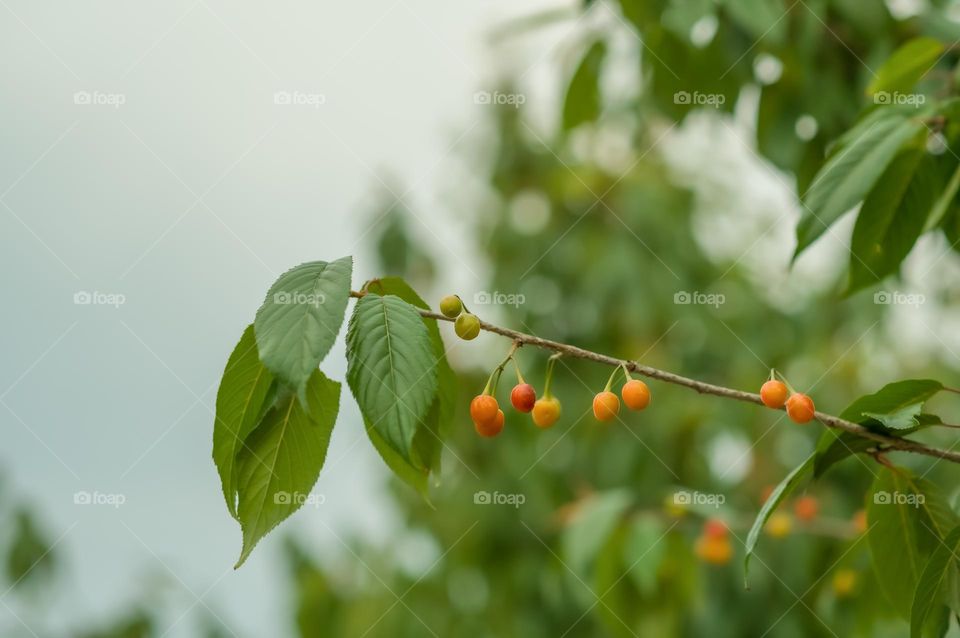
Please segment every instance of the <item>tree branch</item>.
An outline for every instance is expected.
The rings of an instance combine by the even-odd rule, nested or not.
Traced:
[[[755,404],[763,405],[759,394],[737,390],[696,380],[629,360],[620,359],[567,344],[558,342],[502,327],[480,320],[482,330],[512,339],[517,344],[534,346],[573,357],[615,367],[626,366],[630,371],[646,377],[689,388],[697,392]],[[863,426],[817,410],[814,418],[828,427],[848,432],[857,436],[883,444],[886,451],[894,450],[919,454],[960,463],[960,452],[932,447],[907,439],[888,436],[871,430]],[[451,323],[455,320],[438,313],[417,308],[421,316]],[[365,292],[351,292],[351,296],[362,297]]]

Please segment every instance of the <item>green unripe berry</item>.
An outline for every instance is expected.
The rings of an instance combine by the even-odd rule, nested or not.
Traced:
[[[465,340],[471,340],[477,337],[480,331],[480,321],[476,316],[470,313],[463,313],[455,320],[455,331],[458,336]]]
[[[445,317],[454,318],[460,315],[463,309],[462,303],[459,297],[455,295],[447,295],[441,299],[439,306],[441,312]]]

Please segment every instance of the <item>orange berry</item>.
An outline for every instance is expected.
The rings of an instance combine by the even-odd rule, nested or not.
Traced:
[[[770,408],[777,409],[782,408],[787,400],[789,392],[787,386],[782,382],[778,380],[769,380],[762,385],[760,392],[761,399],[764,405]]]
[[[619,412],[620,404],[618,397],[613,392],[607,391],[599,392],[594,398],[593,403],[593,412],[595,417],[598,421],[605,422],[613,420]]]
[[[471,418],[476,425],[484,425],[492,423],[497,417],[499,406],[495,397],[489,395],[484,394],[476,396],[471,402],[470,407],[470,412]]]
[[[520,383],[515,386],[511,392],[511,402],[514,408],[519,411],[525,413],[529,413],[534,407],[536,400],[536,392],[532,385],[525,383]]]
[[[536,400],[532,412],[532,419],[537,426],[544,429],[552,426],[559,418],[561,410],[560,402],[556,398],[552,397],[546,398],[547,397]]]
[[[650,393],[648,387],[643,381],[636,379],[631,379],[625,383],[621,390],[621,394],[625,404],[632,410],[642,410],[648,406],[650,402]]]
[[[475,422],[475,428],[479,435],[490,438],[497,436],[502,430],[504,426],[505,416],[502,410],[498,409],[496,414],[493,420],[489,422]]]
[[[804,496],[797,499],[794,503],[794,513],[797,519],[808,522],[816,518],[819,511],[819,504],[817,499],[812,496]]]
[[[728,528],[724,521],[717,518],[711,518],[705,522],[703,530],[705,536],[712,538],[725,538],[728,533]]]
[[[794,393],[786,400],[786,407],[787,413],[790,419],[799,424],[803,424],[812,420],[814,416],[815,408],[813,400],[807,395],[800,393]]]
[[[698,538],[695,547],[695,552],[700,559],[710,564],[717,565],[723,565],[728,563],[732,557],[733,553],[733,548],[730,540],[726,537],[715,537],[704,535]]]

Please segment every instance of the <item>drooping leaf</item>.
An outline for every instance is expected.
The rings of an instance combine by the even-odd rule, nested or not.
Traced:
[[[271,287],[256,316],[254,327],[261,360],[280,379],[299,391],[332,347],[341,326],[349,297],[352,268],[352,257],[344,257],[333,262],[313,261],[296,266],[279,277]]]
[[[879,281],[895,272],[922,232],[928,216],[932,211],[943,188],[940,167],[944,160],[929,154],[920,146],[908,147],[893,160],[875,187],[867,196],[859,212],[851,241],[850,280],[848,291],[854,291]]]
[[[862,201],[903,145],[926,130],[921,119],[923,113],[914,109],[912,113],[902,109],[885,107],[876,110],[880,115],[868,119],[869,125],[858,129],[859,135],[855,137],[846,137],[841,140],[840,146],[819,171],[803,198],[805,211],[797,227],[797,245],[795,257],[817,239],[844,213]]]
[[[425,317],[421,318],[428,331],[437,363],[437,391],[434,403],[414,436],[414,449],[418,455],[413,459],[417,468],[436,474],[440,472],[441,452],[455,414],[457,391],[457,378],[446,357],[446,350],[436,319]],[[382,295],[392,294],[412,305],[425,310],[430,310],[429,306],[403,279],[395,277],[387,277],[368,282],[364,289]]]
[[[868,538],[874,570],[882,591],[895,610],[905,618],[910,618],[914,592],[928,556],[956,524],[956,518],[935,486],[927,481],[913,477],[907,469],[880,467],[878,475],[872,486],[867,504]]]
[[[744,582],[746,587],[749,570],[749,564],[764,525],[783,499],[792,493],[813,467],[815,455],[811,455],[801,464],[792,470],[773,490],[762,506],[748,534],[745,546],[744,567]]]
[[[638,517],[629,523],[623,549],[622,568],[627,570],[628,574],[643,595],[652,595],[656,591],[658,571],[667,553],[667,545],[664,538],[667,529],[661,521],[654,517]]]
[[[875,424],[879,424],[889,429],[900,429],[912,427],[920,423],[917,419],[923,404],[930,398],[942,390],[943,386],[939,381],[928,379],[917,379],[900,381],[888,384],[875,393],[858,398],[840,414],[839,418],[870,427]]]
[[[934,65],[941,57],[945,48],[944,44],[935,39],[928,37],[917,37],[905,43],[895,51],[877,71],[867,90],[868,95],[872,95],[882,92],[906,92],[911,90],[914,86]]]
[[[264,417],[261,423],[248,437],[238,457],[238,516],[243,532],[243,549],[235,567],[239,567],[247,558],[259,540],[306,502],[322,468],[339,407],[340,384],[329,379],[318,369],[313,372],[305,387],[306,403],[293,394],[278,402]]]
[[[395,295],[382,296],[369,292],[356,304],[347,333],[348,381],[364,417],[394,451],[411,464],[417,456],[413,448],[414,438],[420,425],[427,416],[436,398],[438,361],[427,328],[415,308]]]
[[[220,476],[224,496],[229,512],[237,519],[236,505],[237,483],[236,458],[247,437],[259,423],[274,376],[262,363],[259,357],[252,323],[246,329],[229,358],[218,389],[213,436],[213,457]]]
[[[911,638],[921,638],[930,613],[936,606],[941,605],[949,590],[952,580],[956,579],[960,572],[960,527],[955,527],[947,535],[943,542],[933,550],[920,576],[913,598],[911,613]]]
[[[595,121],[599,116],[601,109],[600,80],[600,71],[606,52],[606,44],[602,41],[597,41],[591,45],[580,62],[570,82],[564,99],[562,119],[563,131],[568,131],[583,123]]]

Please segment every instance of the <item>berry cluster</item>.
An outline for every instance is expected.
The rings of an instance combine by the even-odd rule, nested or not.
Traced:
[[[441,299],[439,307],[442,314],[447,317],[455,320],[455,331],[458,336],[465,340],[471,340],[477,337],[481,329],[480,321],[478,317],[470,312],[460,298],[456,295],[449,295]]]
[[[761,387],[760,392],[761,401],[768,407],[774,409],[782,409],[786,406],[786,411],[790,419],[796,423],[803,424],[810,422],[815,417],[815,408],[813,400],[806,394],[795,392],[786,381],[777,379],[778,374],[775,370],[771,370],[770,377]]]

